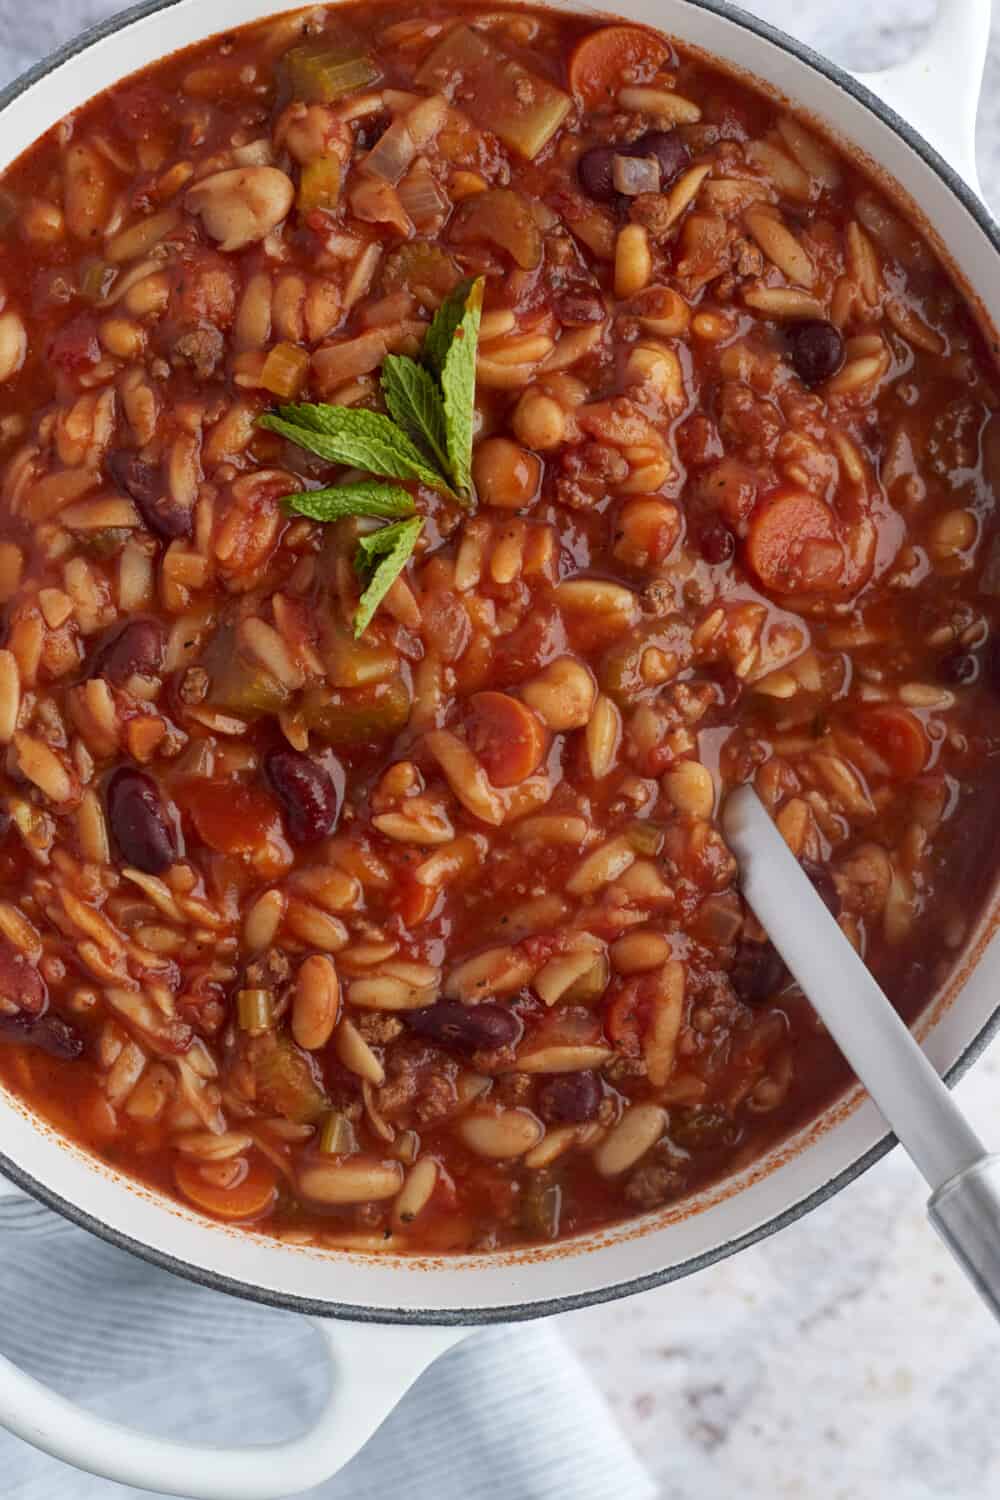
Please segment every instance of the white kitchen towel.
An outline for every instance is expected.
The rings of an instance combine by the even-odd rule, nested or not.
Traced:
[[[19,1195],[0,1197],[0,1352],[37,1378],[105,1417],[175,1438],[208,1443],[268,1442],[291,1436],[310,1421],[324,1397],[327,1360],[306,1319],[225,1296],[162,1272],[72,1226],[33,1200]],[[480,1332],[447,1354],[422,1377],[372,1441],[339,1477],[309,1492],[315,1500],[505,1500],[652,1500],[656,1491],[583,1369],[549,1322]],[[0,1496],[14,1500],[138,1500],[146,1493],[79,1473],[0,1431]]]

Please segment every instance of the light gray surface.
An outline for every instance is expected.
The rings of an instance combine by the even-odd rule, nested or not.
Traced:
[[[897,1151],[836,1199],[784,1233],[697,1277],[629,1301],[572,1315],[559,1325],[604,1391],[666,1500],[962,1500],[985,1500],[1000,1493],[1000,1447],[995,1396],[1000,1376],[1000,1345],[990,1320],[925,1223],[923,1189],[912,1166]],[[758,0],[748,7],[855,70],[872,69],[904,58],[927,30],[934,0]],[[534,1409],[564,1424],[577,1405],[579,1420],[545,1435],[571,1462],[550,1493],[574,1500],[578,1459],[615,1441],[553,1340],[520,1329],[507,1336],[518,1357],[497,1372],[515,1397],[530,1369]],[[82,27],[120,7],[103,0],[54,0],[43,6],[0,0],[0,82]],[[1000,25],[995,24],[980,127],[980,169],[987,197],[1000,205]],[[959,1088],[959,1098],[988,1143],[1000,1147],[1000,1054],[995,1047]],[[12,1476],[0,1445],[0,1494],[22,1500],[114,1500],[125,1491],[82,1481],[56,1489],[42,1476],[30,1490]],[[237,1335],[244,1309],[228,1301],[207,1321],[216,1348]],[[454,1491],[411,1472],[404,1490],[413,1500],[440,1500]],[[283,1323],[273,1340],[293,1390],[303,1400],[301,1371],[287,1357],[284,1314],[268,1314]],[[604,1493],[623,1500],[642,1482],[620,1467]],[[400,1438],[414,1432],[405,1408],[383,1451],[387,1462]],[[484,1463],[493,1462],[496,1434],[479,1425],[468,1443],[486,1441]],[[451,1401],[465,1389],[444,1370],[437,1399]],[[523,1476],[511,1479],[503,1500],[530,1500]],[[464,1472],[468,1500],[501,1493],[471,1482]],[[0,1273],[0,1310],[9,1317],[11,1283]],[[57,1336],[60,1320],[42,1307],[39,1326]],[[393,1478],[383,1467],[370,1481],[385,1495]],[[104,1391],[99,1402],[113,1412],[119,1393]],[[436,1425],[435,1441],[454,1430],[454,1422]],[[163,1393],[144,1386],[142,1394],[157,1402]],[[624,1462],[618,1452],[605,1476]],[[505,1401],[491,1408],[502,1421]]]

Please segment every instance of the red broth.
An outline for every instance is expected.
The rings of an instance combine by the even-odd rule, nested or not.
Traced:
[[[752,780],[842,927],[910,1019],[948,975],[990,878],[998,783],[997,377],[969,310],[925,242],[855,166],[766,99],[646,30],[542,11],[369,6],[309,12],[217,37],[126,80],[54,128],[0,183],[0,590],[5,618],[0,666],[0,1076],[22,1099],[100,1157],[211,1215],[308,1243],[423,1251],[486,1249],[555,1240],[670,1204],[753,1159],[837,1097],[847,1069],[745,904],[716,816],[728,788]],[[386,361],[424,359],[431,318],[456,290],[481,302],[470,490],[464,504],[404,475],[392,503],[423,521],[414,549],[358,637],[359,555],[387,515],[323,522],[297,513],[305,492],[365,479],[363,459],[318,455],[257,420],[284,403],[324,403],[340,424],[382,411]]]

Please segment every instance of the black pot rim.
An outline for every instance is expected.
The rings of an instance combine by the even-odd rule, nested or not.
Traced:
[[[0,1171],[25,1192],[99,1238],[154,1265],[204,1287],[265,1305],[317,1317],[364,1323],[419,1326],[470,1326],[513,1323],[597,1305],[659,1287],[704,1269],[772,1235],[823,1204],[872,1167],[898,1143],[889,1132],[856,1160],[793,1204],[746,1233],[671,1267],[587,1291],[508,1305],[461,1308],[382,1308],[309,1298],[256,1285],[199,1267],[122,1233],[66,1199],[0,1152]],[[686,4],[720,17],[785,51],[840,88],[890,128],[948,187],[999,253],[1000,227],[965,181],[913,127],[848,72],[778,28],[739,9],[728,0],[685,0]],[[41,79],[94,45],[138,21],[177,5],[183,0],[144,0],[82,32],[0,90],[0,113]],[[950,1087],[960,1079],[1000,1029],[1000,1003],[944,1078]]]

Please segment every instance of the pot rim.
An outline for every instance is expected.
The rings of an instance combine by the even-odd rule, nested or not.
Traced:
[[[356,1322],[419,1326],[481,1326],[525,1321],[598,1305],[663,1286],[705,1269],[771,1236],[835,1196],[878,1162],[898,1144],[894,1134],[888,1131],[856,1160],[792,1204],[744,1233],[669,1267],[592,1289],[523,1303],[461,1308],[384,1308],[310,1298],[257,1285],[191,1263],[119,1231],[54,1190],[0,1151],[0,1172],[25,1192],[79,1227],[149,1263],[199,1285],[246,1300],[311,1316]],[[974,191],[917,130],[859,80],[813,48],[727,0],[684,0],[684,4],[720,17],[780,49],[830,81],[890,128],[939,178],[970,215],[996,252],[1000,253],[1000,226]],[[0,112],[51,73],[101,41],[150,16],[170,9],[184,0],[143,0],[82,31],[0,89]],[[995,1009],[943,1077],[952,1088],[1000,1031],[1000,1000]],[[276,14],[291,6],[275,0]]]

